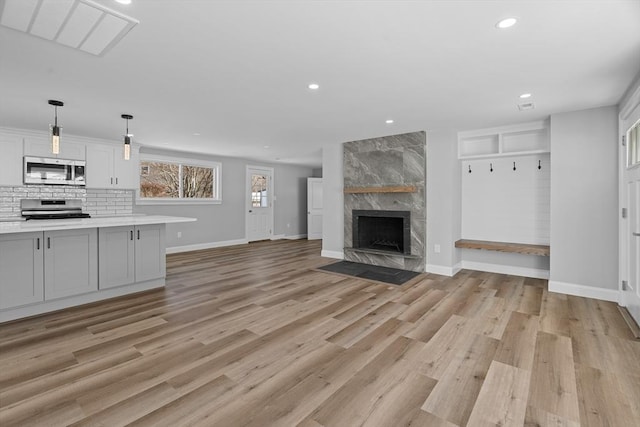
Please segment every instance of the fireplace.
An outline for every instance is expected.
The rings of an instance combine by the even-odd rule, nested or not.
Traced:
[[[358,249],[407,255],[411,255],[411,211],[361,210],[352,210],[353,249]]]

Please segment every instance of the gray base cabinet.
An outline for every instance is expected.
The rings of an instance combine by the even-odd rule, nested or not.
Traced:
[[[40,302],[44,300],[43,232],[28,233],[10,234],[0,235],[0,309]]]
[[[124,226],[122,227],[112,227],[99,229],[99,289],[105,289],[130,284],[135,282],[135,256],[134,249],[135,245],[134,236],[134,226]]]
[[[165,244],[165,224],[160,224],[102,228],[99,231],[99,288],[104,289],[166,277]]]
[[[44,268],[45,272],[45,300],[70,296],[98,290],[98,279],[97,228],[85,229],[50,231],[44,233],[45,243]]]
[[[165,224],[155,224],[151,225],[136,226],[135,257],[135,277],[137,282],[150,280],[160,278],[166,276],[166,261]]]
[[[9,308],[91,292],[97,290],[97,229],[83,229],[42,232],[7,234],[0,235],[0,309]]]

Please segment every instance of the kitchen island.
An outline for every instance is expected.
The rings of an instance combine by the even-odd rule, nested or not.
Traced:
[[[133,215],[128,216],[0,222],[0,322],[8,321],[124,295],[164,287],[166,274],[166,257],[165,230],[167,223],[192,222],[195,218],[149,215]]]

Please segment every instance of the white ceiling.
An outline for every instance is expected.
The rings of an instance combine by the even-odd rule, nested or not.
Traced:
[[[58,112],[64,142],[64,133],[119,140],[125,128],[122,112],[135,116],[129,125],[135,141],[143,145],[259,160],[320,166],[322,145],[385,135],[441,128],[464,130],[537,120],[555,113],[616,104],[640,69],[640,0],[376,1],[292,1],[134,0],[128,7],[111,0],[97,1],[141,22],[102,58],[0,26],[0,126],[46,130],[54,117],[47,99],[57,99],[66,103]],[[531,92],[536,109],[520,112],[517,107],[521,93]],[[519,17],[518,25],[506,30],[495,29],[496,21],[509,16]],[[306,87],[312,81],[321,85],[315,93]],[[396,123],[384,124],[389,117]]]

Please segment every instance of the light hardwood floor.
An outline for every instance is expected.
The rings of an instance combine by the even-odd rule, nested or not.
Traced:
[[[464,270],[453,278],[424,274],[401,286],[386,285],[314,270],[334,260],[319,257],[320,242],[298,241],[265,242],[168,256],[168,276],[166,289],[86,306],[0,326],[0,425],[176,426],[185,425],[230,426],[555,426],[640,426],[640,341],[635,341],[614,304],[547,292],[546,281]]]

